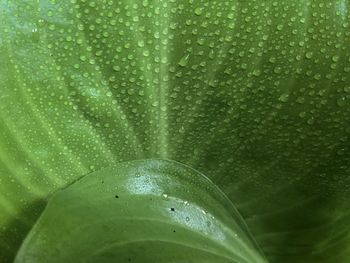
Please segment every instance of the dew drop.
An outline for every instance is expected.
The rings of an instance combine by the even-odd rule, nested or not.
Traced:
[[[282,94],[279,98],[279,100],[283,102],[287,102],[289,97],[289,95],[287,94]]]
[[[203,11],[202,8],[198,7],[199,8],[196,8],[194,12],[195,12],[195,14],[199,16],[200,15],[201,15]]]
[[[139,47],[144,47],[145,44],[143,40],[139,40],[141,41],[137,41],[139,42],[137,43]]]
[[[313,53],[311,52],[306,52],[305,56],[307,59],[311,59],[313,55]]]
[[[342,97],[337,99],[337,104],[339,107],[343,107],[346,106],[346,101],[345,97]]]
[[[307,120],[307,122],[309,125],[313,125],[315,122],[314,118],[312,116],[311,118]]]
[[[185,67],[188,63],[189,62],[190,54],[185,54],[180,60],[178,63],[181,67]]]
[[[332,57],[332,61],[334,62],[338,62],[339,60],[339,56],[336,56],[336,55]]]

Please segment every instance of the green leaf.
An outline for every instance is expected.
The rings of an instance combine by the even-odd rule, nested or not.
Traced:
[[[74,262],[78,259],[82,262],[229,262],[266,262],[252,240],[244,222],[230,201],[211,181],[195,170],[178,163],[159,160],[147,160],[124,163],[89,174],[67,188],[58,192],[53,196],[44,212],[24,242],[14,262]]]
[[[235,205],[270,263],[348,263],[350,259],[350,192],[350,55],[349,0],[320,1],[312,0],[267,1],[151,0],[138,1],[134,0],[109,1],[63,0],[24,1],[0,0],[0,262],[11,262],[25,237],[34,224],[51,195],[87,174],[124,161],[152,158],[172,159],[190,166],[208,176]]]

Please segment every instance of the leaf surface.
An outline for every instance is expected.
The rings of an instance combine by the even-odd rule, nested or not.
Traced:
[[[225,194],[237,208],[270,262],[310,263],[349,262],[350,137],[350,59],[349,0],[335,0],[324,2],[307,0],[275,1],[175,1],[171,0],[117,1],[55,1],[0,1],[0,255],[0,262],[11,262],[25,236],[41,213],[46,201],[55,191],[70,184],[85,174],[125,161],[152,158],[172,159],[190,166],[208,176]]]
[[[15,262],[74,262],[78,261],[83,262],[220,262],[226,263],[239,262],[255,263],[266,262],[252,239],[244,222],[228,198],[208,179],[196,171],[178,163],[161,160],[145,160],[124,163],[89,174],[67,188],[58,192],[51,198],[47,207],[21,247]]]

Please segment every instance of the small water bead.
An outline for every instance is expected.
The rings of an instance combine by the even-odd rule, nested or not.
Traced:
[[[300,112],[299,115],[300,118],[305,118],[306,116],[306,112]]]
[[[337,99],[337,105],[340,107],[342,107],[346,106],[346,98],[345,97],[341,97]]]
[[[39,40],[39,33],[38,28],[33,28],[31,31],[31,36],[33,41],[38,42]]]
[[[261,75],[261,71],[259,69],[255,69],[252,73],[255,77],[256,75],[256,77]]]
[[[321,75],[319,74],[315,74],[314,77],[315,80],[320,80],[321,79]]]
[[[145,42],[143,40],[139,40],[137,43],[139,47],[144,47],[145,46]]]
[[[339,60],[339,56],[338,56],[334,55],[336,56],[332,56],[332,61],[334,62],[338,62]]]
[[[203,44],[204,46],[205,40],[204,38],[203,38],[199,38],[197,41],[198,44],[202,46]]]
[[[210,59],[214,59],[215,58],[215,54],[213,49],[211,49],[208,56],[209,56]]]
[[[313,56],[313,52],[306,52],[305,56],[307,59],[311,59]]]
[[[84,62],[85,61],[87,60],[86,56],[82,55],[81,57],[80,55],[80,60]]]
[[[196,8],[194,12],[195,12],[195,14],[199,16],[200,15],[203,13],[203,9],[199,7],[197,8]]]
[[[132,88],[131,88],[127,90],[127,92],[130,96],[131,95],[135,94],[135,90]],[[139,94],[140,94],[140,93],[139,92]]]
[[[153,36],[155,37],[153,38],[159,39],[160,38],[160,34],[157,30],[157,32],[155,32]]]
[[[180,67],[185,67],[188,63],[190,58],[190,54],[185,54],[180,60],[178,63],[178,65],[182,66]]]
[[[280,25],[276,25],[278,26],[276,27],[278,31],[281,31],[283,29],[283,25],[279,24]]]
[[[113,70],[118,72],[119,71],[121,70],[120,66],[113,66]]]
[[[229,13],[227,16],[228,19],[233,19],[234,17],[234,13]]]
[[[303,97],[299,97],[295,100],[300,104],[303,104],[305,102],[305,98]]]
[[[312,116],[311,118],[307,120],[307,122],[309,125],[313,125],[315,122],[315,120]]]
[[[281,73],[282,69],[281,67],[275,67],[274,69],[274,73],[278,74]]]
[[[269,57],[269,62],[271,63],[275,63],[276,62],[276,58],[275,57],[271,57],[270,59]]]
[[[320,104],[325,105],[329,102],[328,101],[327,99],[322,99],[320,102]]]
[[[240,66],[241,69],[247,69],[248,67],[249,66],[245,63],[242,63]]]
[[[289,98],[289,94],[282,94],[279,98],[279,100],[283,102],[287,102]]]

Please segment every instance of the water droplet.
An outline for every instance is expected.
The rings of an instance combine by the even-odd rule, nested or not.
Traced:
[[[305,56],[307,59],[311,59],[313,55],[313,53],[311,52],[306,52]]]
[[[271,57],[269,60],[270,63],[275,63],[276,62],[276,58],[275,57]]]
[[[143,56],[147,57],[151,54],[150,53],[148,50],[144,50],[142,54],[143,54]]]
[[[339,56],[336,56],[336,55],[332,57],[332,61],[334,62],[338,62],[339,60]]]
[[[195,12],[195,14],[199,16],[200,15],[201,15],[203,11],[202,8],[198,7],[199,8],[196,8],[194,12]]]
[[[287,102],[289,97],[289,94],[282,94],[279,98],[279,100],[283,102]]]
[[[280,31],[283,29],[283,25],[279,24],[278,26],[277,24],[277,30]]]
[[[188,63],[189,62],[190,54],[185,54],[180,60],[178,63],[181,67],[185,67]]]
[[[113,70],[116,71],[120,71],[121,67],[120,69],[120,66],[113,66]]]
[[[282,70],[281,67],[275,67],[274,69],[274,73],[278,74],[281,73]]]
[[[31,35],[32,39],[34,42],[38,42],[39,40],[39,33],[37,28],[33,28],[31,31]]]
[[[139,47],[144,47],[145,44],[143,40],[139,40],[141,41],[137,41],[139,42],[137,43]]]
[[[85,62],[87,58],[85,57],[87,56],[82,55],[81,57],[80,55],[80,60],[84,62],[84,60]]]
[[[255,76],[260,76],[261,75],[261,71],[259,69],[255,69],[252,74]]]
[[[340,107],[344,107],[346,105],[346,101],[345,97],[341,97],[337,99],[337,105]]]
[[[315,122],[314,118],[312,116],[311,118],[307,120],[307,122],[309,125],[313,125]]]

